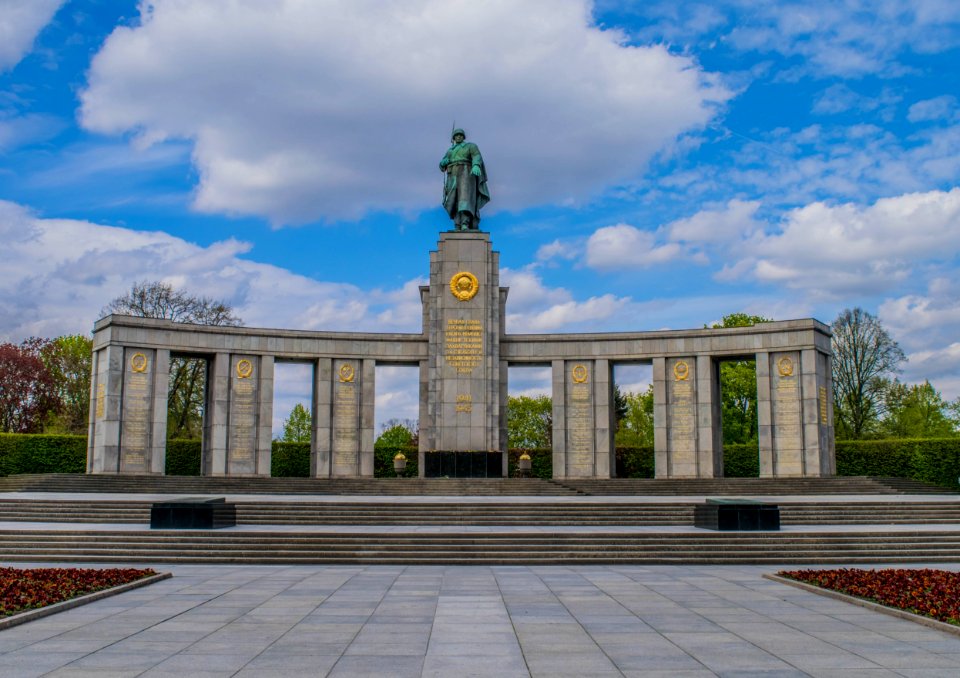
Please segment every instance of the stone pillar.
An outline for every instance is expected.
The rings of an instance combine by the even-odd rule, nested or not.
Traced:
[[[429,342],[427,416],[421,423],[421,439],[425,443],[424,451],[501,451],[501,402],[499,344],[502,331],[501,322],[502,293],[499,287],[498,254],[492,251],[488,233],[475,232],[442,232],[437,251],[431,253],[430,287],[421,294],[427,308],[425,329]]]
[[[769,424],[765,425],[766,431],[761,431],[761,477],[804,477],[804,435],[799,351],[779,351],[767,353],[762,369],[758,355],[758,382],[762,373],[768,385],[762,388],[758,383],[758,394],[762,389],[766,398],[764,410],[769,412]],[[763,428],[766,412],[758,423]]]
[[[92,359],[91,398],[91,412],[88,430],[88,449],[87,472],[92,474],[119,473],[121,413],[124,361],[123,356],[124,350],[122,346],[108,345],[94,352]]]
[[[722,477],[722,435],[719,364],[707,355],[701,355],[696,358],[697,372],[697,380],[698,444],[698,465],[697,476],[703,478]]]
[[[256,464],[256,475],[264,477],[271,477],[272,453],[272,432],[274,388],[274,372],[275,360],[273,356],[261,356],[258,384],[259,405],[258,414],[258,433]]]
[[[262,416],[265,411],[272,415],[273,358],[254,355],[231,354],[229,379],[226,463],[226,476],[254,476],[270,474],[270,439],[269,434],[264,441]],[[264,392],[269,385],[269,396]]]
[[[766,478],[774,477],[773,433],[770,368],[770,354],[764,351],[756,354],[755,362],[757,387],[758,429],[759,464],[759,477]]]
[[[431,357],[426,360],[421,360],[419,364],[419,427],[418,450],[418,477],[425,478],[425,453],[436,449],[434,414],[437,399],[435,387],[430,382],[431,375],[435,373],[435,363],[436,357],[431,351]],[[421,294],[425,311],[429,308],[429,288],[421,286]],[[428,326],[426,321],[424,327]]]
[[[226,464],[230,374],[230,355],[226,353],[216,353],[208,362],[206,391],[206,404],[204,420],[204,436],[202,446],[202,473],[206,476],[224,476],[227,472]]]
[[[830,356],[813,349],[806,349],[801,352],[800,362],[803,433],[804,446],[803,455],[803,471],[805,476],[812,477],[832,476],[836,474],[832,404],[833,402]]]
[[[359,474],[364,477],[374,477],[375,409],[375,387],[376,361],[372,359],[363,359],[362,364],[362,371],[359,427],[360,431],[359,466],[360,470]]]
[[[315,370],[314,391],[314,428],[312,445],[311,474],[315,477],[373,477],[375,361],[371,359],[320,359]]]
[[[311,453],[310,476],[317,478],[326,478],[330,476],[331,445],[332,437],[332,365],[333,361],[329,358],[319,358],[314,365],[313,380]]]
[[[611,369],[608,360],[555,360],[553,364],[553,474],[555,478],[609,478],[615,469],[612,431],[613,421]]]
[[[94,357],[91,412],[90,441],[88,448],[88,471],[94,473],[145,474],[163,474],[165,465],[167,403],[167,388],[169,377],[169,351],[144,348],[108,346],[96,352]]]
[[[657,478],[676,478],[717,477],[721,474],[721,437],[719,411],[719,383],[717,367],[710,356],[686,356],[669,358],[657,358],[653,361],[654,395],[655,471]]]

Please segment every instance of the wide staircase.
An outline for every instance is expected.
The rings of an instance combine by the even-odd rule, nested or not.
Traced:
[[[931,497],[930,493],[950,494],[942,489],[898,480],[870,478],[832,478],[809,481],[759,479],[554,481],[527,479],[346,479],[342,480],[48,475],[0,478],[0,518],[0,561],[78,562],[312,564],[737,564],[960,563],[960,496]],[[693,528],[693,510],[704,496],[780,496],[782,532],[714,532]],[[239,527],[220,530],[148,530],[151,497],[137,497],[147,493],[166,496],[233,496]],[[31,499],[11,492],[38,493]],[[115,493],[127,496],[107,497],[95,493]]]
[[[595,502],[589,501],[538,503],[512,502],[478,503],[446,502],[262,501],[236,500],[237,523],[241,525],[362,526],[502,526],[569,527],[692,526],[695,502]],[[780,502],[781,524],[789,525],[960,525],[960,505],[959,501],[901,501],[890,503],[877,501]],[[134,500],[64,499],[4,499],[0,494],[0,521],[78,523],[149,524],[151,501]]]
[[[928,532],[792,533],[624,533],[620,532],[442,533],[435,534],[376,532],[359,533],[192,531],[26,531],[0,531],[0,552],[4,561],[54,561],[148,563],[342,564],[531,565],[616,564],[796,564],[920,563],[957,562],[960,558],[960,531]]]
[[[944,494],[952,491],[910,479],[851,476],[820,478],[776,478],[636,479],[632,478],[568,480],[559,481],[529,478],[472,479],[364,478],[315,479],[311,478],[239,478],[229,477],[101,475],[69,474],[22,474],[0,478],[0,493],[13,492],[197,494],[246,494],[396,496],[568,496],[581,495],[672,496],[703,495],[734,496],[861,494],[872,495],[915,494]]]

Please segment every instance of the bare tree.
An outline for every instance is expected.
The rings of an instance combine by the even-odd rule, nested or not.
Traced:
[[[850,438],[857,439],[863,437],[880,418],[889,377],[900,371],[900,364],[906,360],[905,354],[884,328],[876,317],[860,308],[855,308],[842,311],[832,325],[833,369],[834,394],[838,433]]]
[[[184,323],[221,326],[242,326],[242,320],[234,314],[233,308],[225,302],[191,294],[176,289],[170,284],[157,281],[141,281],[134,284],[127,294],[112,301],[103,309],[102,314],[112,313],[142,317],[161,318]],[[168,398],[168,438],[200,438],[204,403],[205,361],[195,358],[178,356],[171,358]]]

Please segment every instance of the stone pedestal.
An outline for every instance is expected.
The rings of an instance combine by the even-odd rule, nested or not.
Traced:
[[[499,347],[502,330],[502,306],[507,292],[499,287],[498,254],[492,251],[489,234],[476,232],[449,232],[441,234],[437,251],[431,253],[430,285],[421,289],[424,312],[425,332],[428,338],[428,358],[420,373],[426,373],[425,386],[421,395],[420,436],[421,474],[424,468],[422,455],[432,451],[471,451],[502,452],[504,475],[506,471],[505,423],[502,419],[501,367]]]

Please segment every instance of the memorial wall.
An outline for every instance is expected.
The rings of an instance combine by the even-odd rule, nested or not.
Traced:
[[[441,232],[437,250],[430,254],[430,284],[421,288],[423,331],[415,334],[326,332],[184,325],[162,320],[116,316],[103,317],[95,326],[88,465],[89,473],[158,474],[164,470],[167,387],[171,354],[205,358],[209,362],[201,471],[206,475],[269,476],[274,364],[277,360],[303,362],[313,365],[311,473],[314,477],[372,477],[376,365],[418,365],[420,378],[420,468],[454,468],[423,463],[437,454],[456,454],[456,469],[469,467],[471,475],[506,475],[506,382],[510,365],[551,367],[553,407],[553,470],[556,478],[607,478],[614,474],[613,370],[616,364],[650,363],[653,369],[655,464],[658,478],[715,477],[722,473],[719,366],[723,360],[756,360],[760,472],[763,477],[825,476],[835,473],[829,327],[813,319],[779,321],[741,328],[608,333],[515,335],[506,333],[504,322],[508,289],[499,287],[499,258],[485,232]]]

